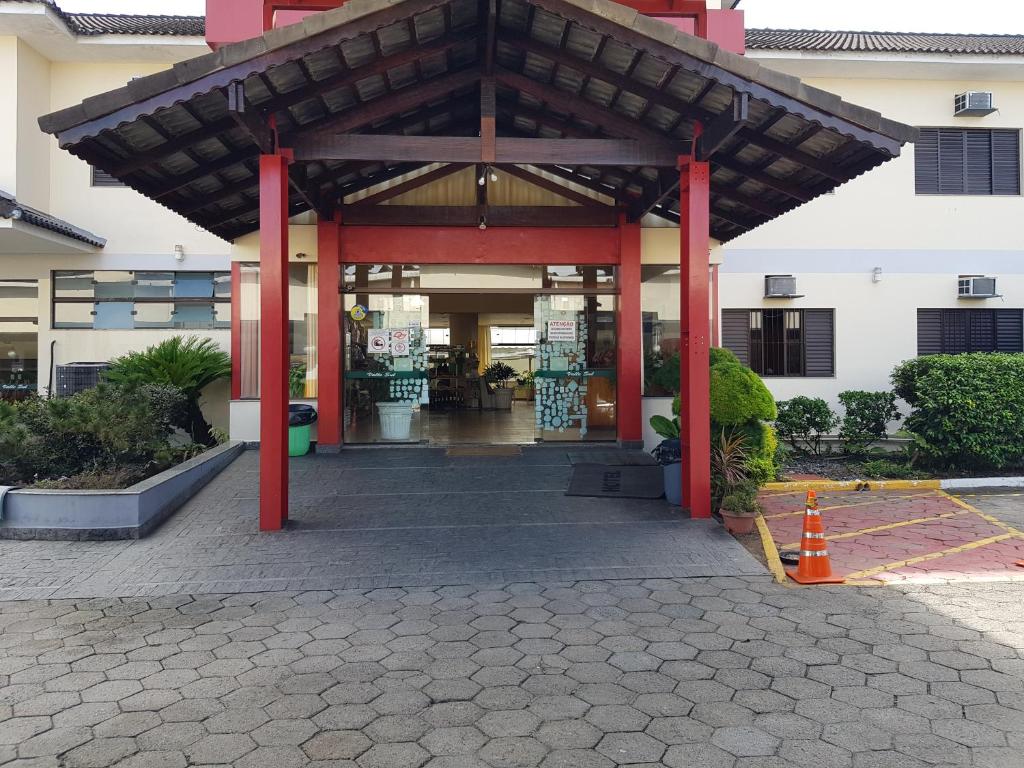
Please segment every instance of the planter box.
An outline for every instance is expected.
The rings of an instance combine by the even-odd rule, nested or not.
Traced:
[[[235,441],[211,449],[198,456],[128,488],[119,490],[75,490],[19,489],[7,493],[0,511],[0,539],[83,540],[135,539],[149,534],[239,455],[244,449],[243,443]]]

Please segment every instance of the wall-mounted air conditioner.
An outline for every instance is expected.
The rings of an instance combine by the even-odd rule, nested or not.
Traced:
[[[984,116],[996,111],[994,104],[993,93],[988,91],[968,91],[954,96],[954,116]]]
[[[992,298],[998,296],[996,289],[996,277],[983,276],[962,275],[958,277],[958,298]]]
[[[797,293],[796,277],[792,275],[765,275],[765,298],[796,298],[802,295]]]

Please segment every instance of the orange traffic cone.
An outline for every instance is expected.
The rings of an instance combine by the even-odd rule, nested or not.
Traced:
[[[815,491],[809,490],[807,495],[799,562],[796,570],[786,570],[788,576],[801,584],[832,584],[843,583],[844,579],[833,576],[831,569],[829,557]]]

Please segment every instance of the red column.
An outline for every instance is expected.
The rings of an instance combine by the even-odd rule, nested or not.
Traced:
[[[259,162],[260,180],[260,286],[261,294],[260,334],[261,346],[260,453],[259,482],[260,486],[259,523],[260,531],[279,530],[288,516],[288,455],[287,451],[288,385],[288,159],[279,155],[262,155]]]
[[[619,217],[620,245],[618,321],[617,408],[617,435],[619,444],[640,447],[643,439],[642,420],[642,357],[641,264],[641,228],[639,222],[628,223],[624,214]]]
[[[339,268],[340,246],[340,214],[331,220],[318,220],[318,423],[317,452],[336,452],[342,443],[341,338]]]
[[[680,375],[681,403],[680,426],[681,433],[683,506],[689,508],[693,518],[707,518],[711,515],[710,485],[709,326],[709,168],[707,162],[699,162],[689,157],[680,157],[681,330]]]
[[[230,396],[233,401],[241,398],[241,295],[240,262],[234,261],[231,265],[231,313],[230,317],[231,327],[230,347],[231,363],[231,389]]]

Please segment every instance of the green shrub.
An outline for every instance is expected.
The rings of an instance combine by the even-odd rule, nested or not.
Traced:
[[[753,420],[773,420],[776,416],[776,407],[771,394],[758,375],[751,370],[737,363],[724,362],[712,366],[710,372],[711,381],[710,392],[711,417],[713,422],[728,426],[740,425]]]
[[[709,349],[709,366],[713,366],[724,363],[731,363],[739,365],[740,361],[732,351],[726,348],[720,347],[713,347]]]
[[[866,478],[873,479],[903,479],[912,480],[927,479],[931,477],[930,473],[913,468],[907,464],[887,459],[877,459],[863,462],[859,466],[859,474]]]
[[[800,396],[776,403],[778,411],[775,426],[779,436],[788,441],[795,450],[821,455],[822,449],[822,438],[831,432],[838,424],[838,418],[824,399]]]
[[[32,398],[3,409],[0,419],[0,484],[21,484],[94,474],[121,473],[125,477],[144,476],[174,463],[177,451],[169,441],[175,416],[183,406],[186,397],[178,391],[168,387],[102,384],[97,387],[63,399]]]
[[[1024,464],[1024,354],[975,353],[958,355],[932,355],[904,362],[893,371],[892,379],[896,393],[914,407],[904,423],[904,429],[912,436],[916,460],[931,468],[999,470]]]
[[[885,391],[862,391],[850,390],[839,393],[838,399],[846,410],[840,425],[839,436],[848,452],[861,454],[874,443],[887,437],[887,423],[899,419],[901,415],[895,404],[895,393]]]
[[[111,368],[104,374],[109,382],[124,384],[153,384],[173,387],[184,393],[186,399],[179,418],[173,423],[191,435],[193,441],[209,446],[215,445],[208,423],[201,412],[199,401],[203,389],[213,382],[231,376],[231,363],[229,355],[218,347],[214,340],[193,335],[186,337],[175,336],[139,352],[133,352],[111,361]]]

